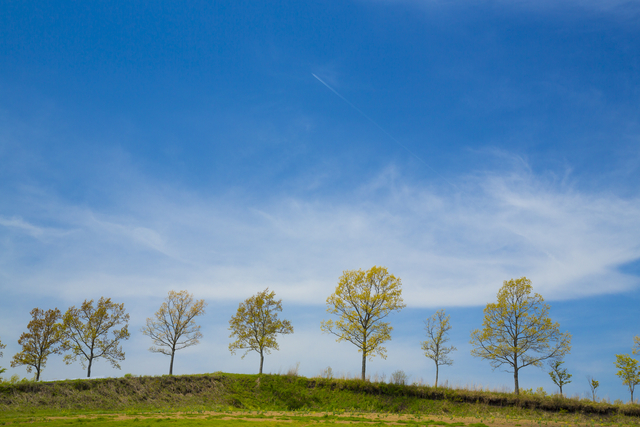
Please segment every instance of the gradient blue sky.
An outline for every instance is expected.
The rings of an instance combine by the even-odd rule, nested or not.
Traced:
[[[441,378],[453,384],[512,388],[512,376],[470,356],[469,332],[481,324],[483,309],[506,279],[527,276],[552,307],[551,316],[573,335],[573,351],[565,360],[574,382],[565,388],[569,394],[584,394],[589,374],[602,382],[600,396],[628,400],[628,392],[615,375],[615,353],[627,353],[639,333],[640,271],[640,1],[605,0],[505,1],[281,1],[274,4],[233,0],[210,2],[1,2],[0,19],[0,337],[7,346],[0,364],[7,368],[33,307],[64,309],[104,295],[124,303],[132,315],[122,372],[98,361],[95,376],[167,373],[169,358],[146,351],[152,343],[138,331],[171,289],[186,289],[209,302],[200,345],[178,353],[174,372],[257,372],[258,356],[230,356],[227,323],[240,301],[267,287],[275,291],[296,331],[281,340],[281,350],[265,358],[265,371],[278,372],[300,362],[300,372],[311,377],[330,365],[336,373],[358,373],[360,357],[353,346],[320,333],[319,322],[326,318],[324,302],[344,270],[383,265],[403,280],[407,309],[391,318],[394,331],[387,359],[370,361],[369,372],[389,375],[397,368],[431,383],[435,368],[420,352],[424,319],[441,307],[451,314],[455,365],[442,369]],[[43,379],[82,377],[84,370],[53,356],[44,372]],[[521,387],[556,391],[544,370],[529,367],[522,371]],[[26,376],[24,367],[6,372]]]

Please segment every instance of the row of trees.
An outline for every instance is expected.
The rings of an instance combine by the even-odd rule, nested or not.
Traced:
[[[35,307],[31,312],[32,319],[18,341],[22,349],[11,360],[11,367],[26,366],[27,372],[36,371],[36,381],[40,376],[50,355],[67,353],[64,357],[65,363],[69,364],[79,360],[83,368],[87,367],[87,377],[91,376],[92,365],[96,359],[105,359],[114,367],[120,369],[120,363],[125,357],[121,342],[130,338],[128,323],[130,316],[125,312],[124,305],[112,302],[110,298],[103,297],[94,306],[94,300],[85,300],[79,308],[70,307],[64,315],[57,308],[44,311]],[[206,301],[196,300],[186,291],[170,291],[153,318],[146,318],[146,324],[140,331],[154,341],[149,351],[170,356],[169,374],[172,375],[176,351],[198,344],[202,334],[195,318],[205,313]],[[268,354],[271,349],[278,349],[275,334],[293,333],[293,328],[288,320],[279,321],[276,312],[282,310],[281,301],[275,301],[275,294],[267,289],[241,303],[236,314],[230,321],[231,336],[237,338],[228,348],[233,352],[239,349],[254,350],[261,354],[260,373],[262,373],[264,354]],[[0,350],[7,347],[0,342]],[[6,370],[0,367],[0,374]]]
[[[567,332],[561,332],[559,323],[553,322],[549,316],[550,307],[539,294],[534,293],[530,280],[524,277],[505,281],[498,293],[496,302],[487,304],[484,310],[483,327],[471,332],[472,355],[487,360],[494,369],[500,368],[513,374],[515,394],[519,394],[519,371],[528,366],[542,367],[545,361],[549,362],[551,380],[561,388],[570,382],[571,375],[562,367],[562,358],[571,351],[571,335]],[[366,358],[378,355],[385,359],[386,350],[381,344],[389,340],[392,327],[382,320],[392,312],[403,308],[400,279],[390,275],[384,267],[374,267],[368,271],[345,271],[334,293],[327,300],[327,312],[339,315],[339,320],[322,322],[321,327],[323,331],[335,334],[339,341],[348,341],[357,346],[362,355],[362,379],[365,380]],[[448,332],[451,328],[448,315],[442,309],[425,321],[426,340],[421,343],[425,356],[433,360],[436,367],[435,387],[438,382],[439,366],[453,364],[449,354],[457,348],[448,345]],[[627,355],[616,355],[617,374],[629,388],[632,402],[635,385],[640,384],[640,369],[636,360]],[[634,354],[640,353],[640,337],[636,336]]]
[[[32,319],[27,326],[27,331],[21,335],[18,342],[22,350],[13,356],[10,366],[27,366],[27,373],[35,370],[38,381],[49,356],[65,352],[64,361],[69,364],[79,359],[83,367],[87,366],[87,376],[90,377],[92,364],[95,359],[103,358],[110,362],[113,367],[120,368],[119,362],[123,360],[125,355],[120,342],[129,338],[128,325],[129,316],[124,309],[124,304],[113,303],[109,298],[101,298],[94,307],[93,300],[86,301],[79,307],[72,306],[63,315],[57,308],[44,311],[35,307],[31,312]],[[0,349],[7,347],[0,342]],[[1,368],[0,373],[5,371]]]
[[[505,281],[497,296],[497,302],[488,304],[484,310],[483,328],[471,332],[472,355],[488,360],[493,368],[505,367],[507,371],[513,373],[515,393],[519,393],[519,371],[528,366],[542,366],[543,361],[550,359],[559,360],[570,351],[571,334],[560,332],[558,323],[552,322],[548,315],[550,308],[539,294],[532,294],[531,282],[524,277],[516,280]],[[365,379],[367,357],[380,356],[386,359],[386,349],[382,344],[389,339],[392,328],[384,319],[393,311],[398,311],[405,307],[402,298],[401,280],[388,273],[387,268],[375,266],[369,270],[345,271],[340,279],[335,291],[327,300],[327,311],[339,317],[337,321],[330,320],[321,322],[321,329],[338,337],[337,341],[348,341],[355,345],[362,354],[362,379]],[[421,343],[425,356],[433,360],[436,367],[436,388],[440,366],[453,364],[449,354],[457,348],[447,345],[450,327],[449,318],[442,309],[425,322],[427,340]]]
[[[471,332],[472,355],[489,361],[493,369],[500,368],[513,373],[515,394],[519,394],[519,371],[526,366],[542,367],[544,361],[549,361],[551,380],[561,388],[570,382],[571,375],[562,367],[562,358],[571,350],[571,334],[560,332],[559,325],[549,318],[550,308],[539,294],[532,294],[532,284],[526,277],[504,282],[497,295],[497,301],[484,307],[483,327]],[[122,305],[102,297],[94,308],[93,300],[84,302],[80,308],[70,307],[63,316],[58,309],[43,311],[37,308],[31,311],[32,319],[19,340],[22,350],[12,358],[11,367],[26,365],[28,373],[34,368],[38,379],[49,355],[69,352],[64,358],[65,363],[71,363],[79,359],[83,367],[88,364],[87,377],[91,375],[91,363],[98,358],[104,358],[117,368],[125,356],[120,342],[129,338],[128,325],[129,316]],[[321,330],[336,336],[338,342],[347,341],[355,345],[362,354],[362,379],[366,379],[366,361],[377,355],[386,359],[385,342],[391,339],[392,327],[386,319],[391,313],[404,308],[401,280],[390,274],[385,267],[375,266],[368,270],[348,270],[343,273],[334,292],[326,299],[327,311],[338,318],[321,322]],[[244,350],[243,357],[252,350],[260,355],[259,373],[263,372],[264,356],[278,349],[277,335],[294,333],[291,321],[278,319],[278,313],[282,311],[282,300],[275,300],[275,293],[267,289],[240,303],[237,312],[229,321],[230,338],[235,340],[229,344],[229,351]],[[173,373],[175,351],[200,343],[202,335],[195,318],[205,313],[205,300],[196,300],[186,291],[171,291],[153,318],[148,318],[140,332],[154,340],[150,351],[170,356],[169,375]],[[435,387],[438,383],[439,367],[454,363],[449,354],[457,349],[448,345],[449,317],[444,310],[439,310],[425,321],[426,340],[421,343],[425,356],[434,361],[436,368]],[[640,382],[640,369],[636,360],[629,355],[616,355],[618,374],[629,388],[633,400],[634,386]],[[640,352],[640,337],[635,337],[634,355]],[[0,351],[5,347],[0,341]]]

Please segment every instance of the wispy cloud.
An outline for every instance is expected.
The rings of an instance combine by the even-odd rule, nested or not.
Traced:
[[[42,226],[38,226],[26,221],[21,216],[14,216],[10,218],[0,216],[0,226],[16,231],[19,233],[23,233],[38,239],[55,238],[61,237],[70,233],[74,230],[68,230]]]
[[[260,202],[192,195],[188,200],[176,189],[161,196],[128,195],[121,215],[77,208],[60,200],[42,200],[42,204],[55,204],[56,222],[75,233],[58,233],[45,243],[37,239],[25,240],[11,230],[19,230],[31,236],[42,236],[46,229],[18,216],[0,219],[4,248],[0,260],[19,292],[77,296],[79,292],[134,296],[160,295],[172,288],[189,289],[209,298],[238,300],[269,286],[284,298],[301,303],[322,304],[343,270],[384,265],[403,279],[407,302],[412,306],[480,305],[493,298],[503,280],[526,275],[546,298],[563,299],[628,290],[639,285],[639,277],[621,273],[617,267],[640,257],[640,199],[624,199],[610,194],[588,194],[544,180],[527,171],[474,175],[459,183],[465,192],[453,193],[449,188],[426,188],[408,182],[391,167],[352,192],[335,198],[313,199],[282,197]]]
[[[452,8],[458,9],[473,6],[493,5],[498,6],[503,10],[507,8],[541,12],[563,10],[563,9],[582,10],[588,12],[593,12],[602,13],[619,18],[632,24],[637,25],[633,21],[640,13],[640,1],[636,0],[539,0],[535,1],[527,0],[469,0],[463,1],[443,0],[362,0],[368,2],[394,4],[409,4],[427,10],[435,9]]]
[[[0,217],[0,225],[5,227],[17,229],[25,232],[34,237],[39,237],[43,235],[45,231],[42,227],[38,227],[29,223],[25,221],[19,217],[13,217],[9,219]]]

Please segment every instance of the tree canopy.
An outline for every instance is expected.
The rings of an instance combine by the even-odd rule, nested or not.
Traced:
[[[544,360],[562,357],[570,351],[571,336],[568,332],[560,333],[559,324],[552,322],[548,315],[550,308],[539,294],[532,294],[532,284],[526,277],[505,281],[497,296],[497,303],[488,303],[484,311],[483,329],[472,331],[470,343],[475,347],[471,352],[473,356],[489,360],[493,368],[507,366],[506,371],[514,374],[514,392],[519,395],[519,385],[518,376],[520,369],[531,365],[541,367]]]
[[[386,359],[386,348],[381,344],[391,339],[392,328],[389,323],[383,321],[391,312],[398,311],[405,307],[402,298],[402,288],[401,279],[389,274],[385,267],[374,266],[369,270],[350,270],[344,271],[333,294],[328,297],[326,301],[328,312],[339,316],[337,321],[330,320],[321,322],[321,329],[325,332],[337,335],[337,342],[348,341],[355,345],[362,354],[362,380],[366,377],[366,360],[376,355]]]
[[[87,367],[87,377],[91,376],[92,363],[95,359],[104,358],[115,368],[120,369],[119,361],[124,360],[125,355],[120,342],[129,338],[128,326],[129,316],[125,311],[124,304],[113,303],[110,298],[101,297],[95,308],[92,300],[85,300],[79,309],[74,306],[70,307],[63,317],[63,350],[72,352],[64,357],[65,363],[70,364],[79,358],[84,369],[86,361]],[[118,325],[123,325],[120,329],[116,329]]]
[[[198,344],[202,335],[200,331],[200,325],[196,324],[195,317],[205,314],[206,301],[202,300],[194,300],[192,295],[185,290],[177,292],[171,290],[167,297],[153,318],[146,318],[146,326],[141,329],[142,333],[153,339],[154,346],[150,347],[149,351],[170,356],[169,376],[173,374],[175,351]]]
[[[4,356],[3,355],[2,349],[6,348],[6,345],[2,344],[1,339],[0,342],[0,357]],[[6,371],[6,369],[1,367],[0,368],[0,374]]]
[[[638,361],[632,358],[627,354],[622,355],[616,355],[616,359],[615,366],[620,370],[616,373],[622,380],[624,385],[627,385],[630,392],[631,403],[633,401],[633,397],[635,386],[640,383],[640,369],[638,365]]]
[[[262,374],[263,370],[264,354],[270,354],[271,349],[280,350],[275,337],[279,334],[290,334],[294,331],[290,321],[278,319],[278,312],[282,311],[282,300],[275,300],[275,293],[268,288],[240,303],[236,313],[229,321],[230,338],[236,337],[235,341],[229,344],[229,349],[233,355],[238,350],[246,350],[242,358],[250,351],[256,351],[260,356],[260,364],[259,373]]]
[[[32,368],[36,370],[36,381],[39,381],[42,369],[46,366],[46,362],[49,356],[53,354],[61,354],[62,350],[63,329],[62,324],[58,322],[63,318],[59,309],[49,309],[46,312],[38,308],[34,308],[31,312],[32,319],[27,326],[28,332],[23,333],[20,337],[18,343],[22,346],[22,350],[13,356],[11,366],[14,367],[23,365],[27,365],[27,372],[32,372]]]
[[[572,375],[567,372],[566,368],[562,368],[562,364],[565,362],[558,359],[550,360],[549,367],[552,369],[549,371],[549,375],[554,383],[559,387],[560,394],[563,395],[563,391],[562,389],[564,385],[571,383],[571,379]]]

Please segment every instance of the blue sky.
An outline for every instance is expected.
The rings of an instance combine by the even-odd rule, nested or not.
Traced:
[[[394,331],[387,360],[374,359],[369,366],[372,374],[404,369],[414,379],[432,381],[434,366],[420,354],[423,320],[441,307],[451,313],[455,365],[442,369],[441,378],[453,384],[512,388],[512,375],[492,370],[487,362],[470,357],[469,332],[481,325],[483,305],[494,300],[502,281],[526,275],[552,307],[551,316],[573,335],[573,350],[565,362],[575,381],[566,388],[568,394],[584,394],[589,374],[602,382],[600,395],[628,400],[628,392],[615,375],[615,353],[629,353],[638,327],[640,267],[640,1],[368,1],[330,2],[125,2],[3,2],[0,6],[0,227],[1,340],[7,345],[0,366],[8,366],[33,307],[62,309],[102,295],[124,303],[132,315],[122,372],[99,361],[93,371],[97,376],[166,373],[169,359],[146,350],[152,344],[138,331],[170,290],[186,289],[209,302],[200,345],[178,353],[174,373],[257,371],[257,357],[229,355],[228,321],[240,301],[268,287],[276,292],[297,332],[281,339],[281,350],[266,358],[265,371],[277,372],[299,363],[301,374],[312,376],[330,365],[335,372],[358,373],[360,360],[355,348],[320,333],[319,322],[327,318],[324,302],[344,270],[383,265],[402,280],[407,309],[391,318]],[[80,364],[66,366],[54,356],[43,373],[43,379],[83,377]],[[521,387],[556,390],[543,369],[523,369]],[[22,367],[6,372],[27,375]]]

